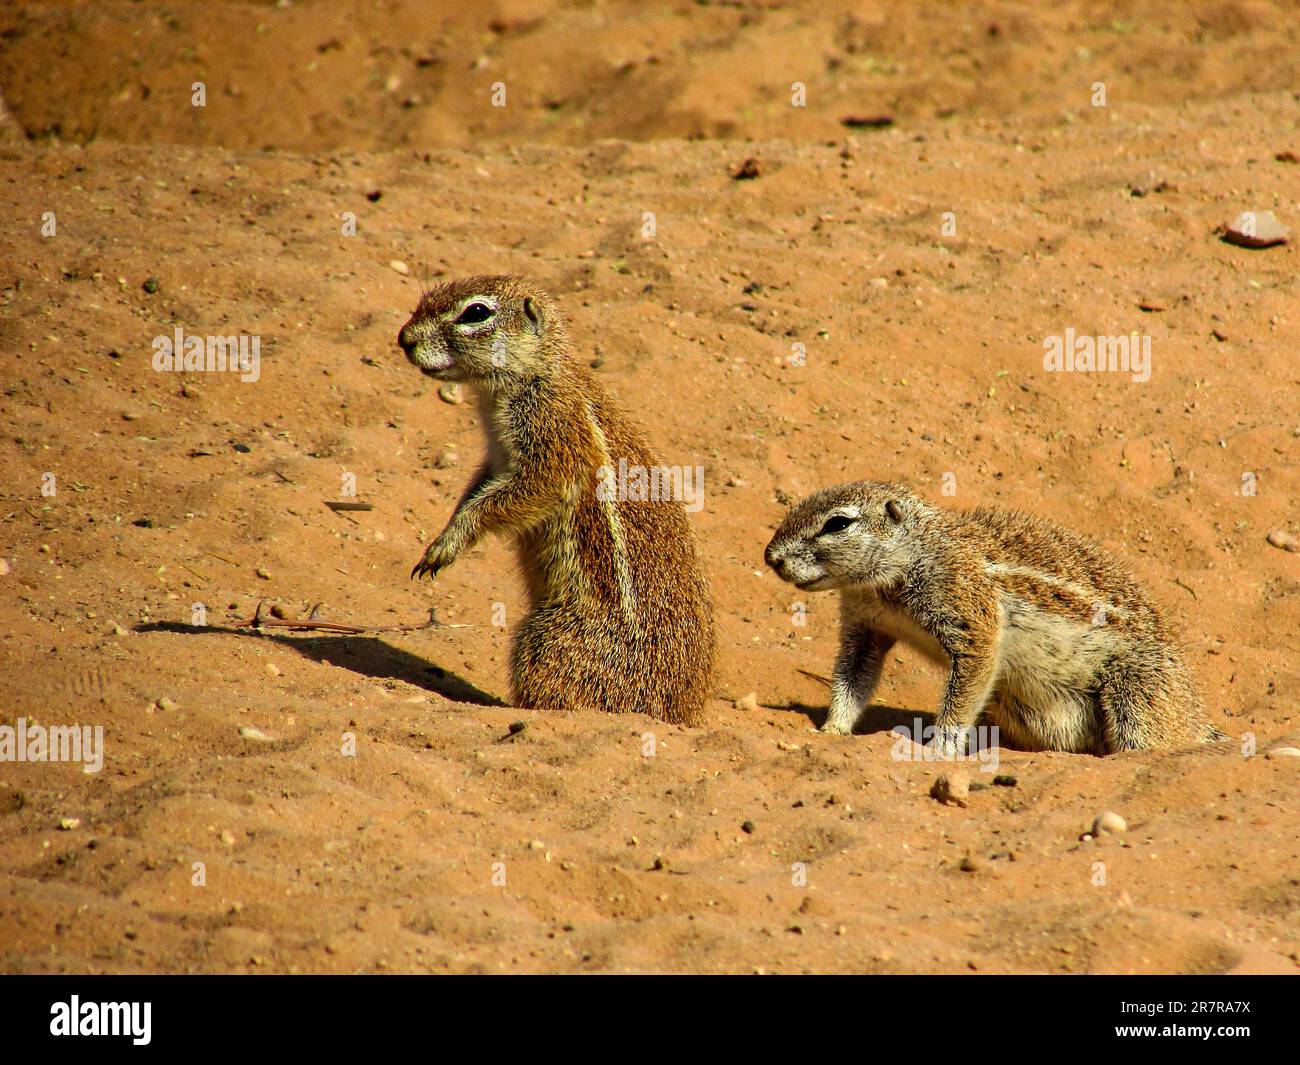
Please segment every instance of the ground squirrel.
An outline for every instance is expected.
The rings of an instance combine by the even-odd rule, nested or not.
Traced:
[[[444,530],[427,549],[411,576],[435,575],[489,531],[515,534],[531,610],[516,630],[511,657],[512,683],[516,704],[530,708],[638,711],[675,723],[698,723],[711,682],[715,636],[708,588],[681,500],[607,491],[613,470],[660,471],[640,431],[571,352],[561,316],[547,294],[518,277],[477,276],[451,282],[426,293],[397,339],[411,363],[438,380],[468,382],[477,394],[488,453]]]
[[[796,504],[766,548],[765,560],[780,576],[803,590],[841,590],[841,645],[833,673],[831,710],[822,731],[849,734],[873,697],[888,649],[900,639],[951,670],[935,723],[936,739],[964,736],[983,714],[1009,744],[1020,748],[1106,754],[1122,750],[1187,744],[1221,737],[1206,722],[1192,679],[1162,618],[1118,561],[1074,533],[1035,516],[988,506],[962,512],[935,508],[902,485],[860,482],[824,489]]]

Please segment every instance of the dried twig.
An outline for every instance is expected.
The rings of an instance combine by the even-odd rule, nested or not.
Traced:
[[[209,579],[206,575],[202,574],[183,563],[178,563],[181,567],[185,569],[193,575],[206,583]]]
[[[305,630],[318,630],[352,635],[391,632],[413,632],[436,628],[452,628],[469,627],[463,624],[444,624],[437,619],[435,609],[430,608],[428,621],[417,625],[377,626],[357,626],[317,619],[316,615],[321,603],[314,606],[308,619],[280,619],[263,616],[264,601],[259,601],[254,617],[248,621],[235,623],[235,627],[244,627],[257,629],[272,627]]]
[[[827,686],[831,686],[832,681],[828,678],[822,675],[805,670],[801,668],[796,668],[798,672]]]

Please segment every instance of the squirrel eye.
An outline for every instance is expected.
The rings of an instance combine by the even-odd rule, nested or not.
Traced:
[[[456,324],[472,324],[484,321],[491,317],[494,312],[489,306],[481,302],[473,302],[467,306],[456,320]]]
[[[842,515],[835,515],[828,519],[823,526],[818,535],[824,535],[833,534],[844,531],[855,523],[855,519],[850,518]]]

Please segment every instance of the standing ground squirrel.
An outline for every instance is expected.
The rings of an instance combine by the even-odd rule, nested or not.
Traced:
[[[515,534],[531,609],[516,631],[511,656],[512,683],[516,704],[529,708],[639,711],[675,723],[698,723],[711,682],[715,637],[709,593],[683,506],[677,499],[623,499],[604,490],[612,469],[660,470],[639,430],[587,370],[573,358],[560,315],[546,293],[517,277],[481,276],[454,281],[427,292],[397,340],[411,362],[434,379],[467,382],[476,390],[488,453],[444,530],[427,549],[411,575],[435,575],[489,531]]]
[[[849,734],[874,694],[888,650],[899,639],[951,670],[935,723],[937,736],[948,745],[984,715],[1014,747],[1105,754],[1127,749],[1173,746],[1220,738],[1207,722],[1189,673],[1162,618],[1118,561],[1071,531],[1034,516],[987,506],[960,513],[933,507],[900,484],[858,482],[825,489],[801,501],[790,511],[765,551],[766,561],[782,578],[805,590],[841,589],[841,646],[834,670],[831,707],[822,731]]]

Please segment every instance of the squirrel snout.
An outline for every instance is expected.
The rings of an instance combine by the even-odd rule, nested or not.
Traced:
[[[773,549],[773,545],[769,544],[765,551],[764,557],[767,565],[779,573],[784,569],[786,563],[784,558]]]
[[[416,340],[409,326],[404,326],[399,332],[397,339],[398,345],[406,355],[410,356],[416,344]]]

